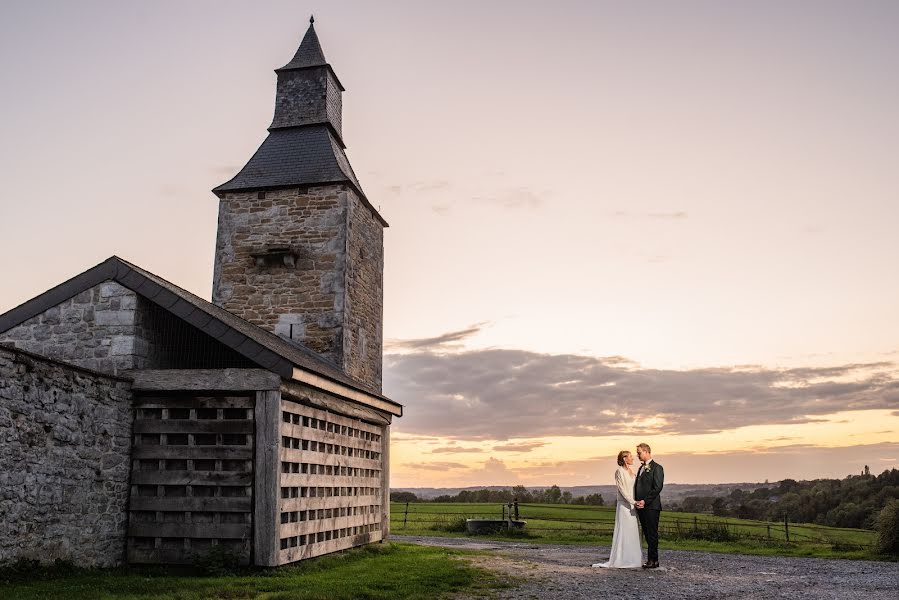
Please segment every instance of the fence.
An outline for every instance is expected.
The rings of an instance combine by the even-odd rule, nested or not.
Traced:
[[[538,534],[574,534],[584,536],[609,537],[614,532],[615,508],[585,506],[533,504],[454,504],[411,503],[396,503],[391,511],[391,528],[398,533],[412,529],[440,529],[466,518],[523,519],[528,522],[526,530]],[[726,541],[744,539],[757,540],[761,542],[799,544],[827,544],[863,548],[871,546],[870,532],[866,530],[828,527],[812,524],[790,523],[786,516],[779,522],[770,522],[684,514],[665,511],[659,526],[661,538],[694,538]]]

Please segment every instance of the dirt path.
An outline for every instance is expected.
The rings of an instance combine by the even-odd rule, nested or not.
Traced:
[[[609,547],[551,545],[485,541],[467,539],[392,535],[391,540],[438,546],[478,550],[494,550],[494,554],[475,557],[472,561],[479,566],[523,578],[520,587],[500,593],[501,598],[553,600],[612,598],[619,600],[662,598],[668,600],[725,598],[732,599],[767,598],[857,600],[896,600],[899,596],[899,563],[867,561],[713,554],[687,551],[662,551],[660,558],[663,569],[651,571],[593,569],[590,564],[608,560]]]

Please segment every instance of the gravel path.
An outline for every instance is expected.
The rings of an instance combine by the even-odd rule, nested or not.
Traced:
[[[390,540],[437,546],[477,550],[495,550],[495,553],[474,557],[473,562],[479,566],[523,578],[521,586],[500,592],[501,598],[538,599],[553,598],[557,600],[611,598],[618,600],[661,598],[668,600],[725,598],[732,599],[757,598],[895,600],[899,597],[899,563],[868,561],[714,554],[699,552],[661,550],[662,569],[650,571],[636,570],[594,569],[589,565],[609,559],[609,547],[551,545],[470,540],[472,539],[392,535]]]

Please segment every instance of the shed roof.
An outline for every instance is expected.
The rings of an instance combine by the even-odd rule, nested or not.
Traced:
[[[324,378],[385,402],[397,408],[395,414],[402,414],[402,405],[391,400],[378,391],[349,376],[338,367],[295,341],[289,341],[235,315],[154,274],[116,256],[112,256],[107,260],[11,310],[0,315],[0,332],[6,331],[82,292],[104,281],[113,280],[182,319],[262,367],[289,379],[293,378],[295,368]]]

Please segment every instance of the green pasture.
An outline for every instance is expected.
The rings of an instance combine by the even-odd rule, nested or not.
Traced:
[[[870,548],[874,541],[874,532],[868,530],[833,528],[811,524],[789,524],[789,544],[783,522],[777,523],[718,517],[710,515],[663,511],[660,526],[661,548],[703,550],[718,552],[800,556],[824,556],[848,558],[872,558]],[[610,544],[614,525],[615,509],[610,507],[540,504],[521,504],[519,510],[521,519],[527,521],[525,532],[518,535],[536,543]],[[504,515],[503,505],[492,503],[410,503],[406,514],[406,503],[391,503],[391,530],[392,534],[466,536],[461,527],[464,518],[499,518]],[[508,539],[509,535],[502,534],[491,537],[498,539]]]
[[[351,599],[372,600],[378,599],[403,600],[454,597],[463,592],[472,595],[487,595],[510,586],[509,581],[460,559],[467,552],[399,543],[372,544],[372,545],[269,570],[244,569],[226,576],[202,576],[184,569],[148,567],[92,570],[50,568],[0,570],[0,598],[22,600],[158,600],[254,599],[275,600]]]

